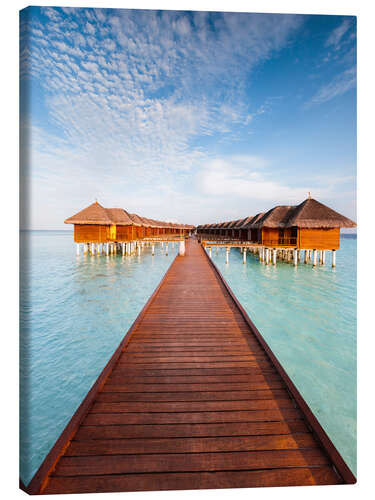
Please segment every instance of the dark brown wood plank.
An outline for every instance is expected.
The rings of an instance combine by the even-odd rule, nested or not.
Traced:
[[[319,449],[307,449],[242,452],[208,453],[174,454],[118,455],[114,456],[110,455],[77,457],[62,456],[54,472],[54,476],[76,476],[110,474],[166,472],[239,470],[253,470],[289,467],[321,466],[329,463],[325,454]]]
[[[78,441],[72,441],[65,453],[66,456],[110,455],[164,453],[196,453],[242,451],[279,450],[317,448],[316,442],[310,433],[301,433],[299,434],[265,436],[245,436],[237,437],[233,436],[225,437],[177,438],[117,439]]]
[[[110,492],[145,491],[151,491],[156,489],[156,484],[158,490],[183,490],[229,488],[270,487],[284,486],[340,484],[341,480],[330,466],[322,466],[311,468],[291,468],[268,470],[263,470],[220,472],[187,473],[130,474],[114,476],[106,476],[52,477],[45,491],[46,494],[67,493],[88,493],[95,492],[99,493]]]
[[[164,401],[228,401],[232,400],[237,401],[248,400],[271,399],[285,399],[289,398],[289,394],[283,389],[275,389],[273,390],[236,391],[230,391],[222,392],[218,391],[214,392],[174,392],[170,393],[166,392],[158,393],[126,393],[128,392],[117,393],[105,392],[99,393],[96,399],[97,402],[110,402],[133,401],[153,401],[157,402]]]
[[[248,411],[200,412],[178,413],[110,413],[89,413],[85,420],[85,425],[106,425],[129,424],[158,424],[181,423],[198,423],[221,422],[241,422],[264,421],[278,421],[303,419],[301,412],[297,409],[283,409],[281,410],[256,410]]]
[[[191,401],[185,402],[177,401],[167,402],[163,401],[151,402],[138,401],[122,402],[96,402],[91,409],[91,413],[131,413],[138,412],[157,413],[164,412],[168,413],[183,412],[231,411],[244,410],[266,410],[273,409],[294,408],[294,402],[289,398],[287,399],[274,399],[246,400],[236,401],[232,400],[226,401]]]
[[[149,438],[188,437],[238,436],[257,435],[291,434],[301,432],[308,432],[308,428],[302,419],[293,421],[272,422],[246,422],[193,424],[131,425],[127,424],[123,425],[110,425],[106,426],[98,425],[82,425],[76,435],[74,440],[103,439]]]

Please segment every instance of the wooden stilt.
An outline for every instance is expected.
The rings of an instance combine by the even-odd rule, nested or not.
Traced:
[[[304,252],[304,263],[307,264],[308,260],[308,250],[305,249]]]
[[[336,250],[332,250],[332,267],[336,267]]]
[[[168,256],[168,241],[166,244],[166,256]]]
[[[317,251],[315,248],[313,251],[313,267],[316,267],[317,263]]]
[[[326,261],[326,252],[324,249],[322,252],[322,265],[325,265]]]
[[[294,249],[293,252],[293,262],[294,266],[297,266],[298,264],[298,256],[297,249]]]
[[[243,248],[243,264],[246,264],[246,259],[247,249],[245,248]]]
[[[272,257],[273,265],[276,265],[277,259],[277,250],[275,249],[273,249],[272,253]]]
[[[210,247],[208,247],[208,251],[210,259],[212,256],[212,248]]]
[[[152,250],[152,254],[154,257],[155,253],[155,246],[153,242],[151,246]]]
[[[229,256],[230,248],[228,247],[226,247],[226,264],[229,264]]]
[[[186,240],[182,239],[179,244],[179,255],[181,256],[185,256],[185,241]]]

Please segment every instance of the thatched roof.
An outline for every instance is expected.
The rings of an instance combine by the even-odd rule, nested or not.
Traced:
[[[250,216],[243,219],[238,220],[234,226],[233,225],[233,229],[240,229],[244,227],[253,217],[254,216]]]
[[[110,225],[113,223],[110,215],[105,208],[101,206],[98,202],[94,202],[94,203],[79,212],[71,217],[65,220],[64,223],[69,224],[93,224]]]
[[[261,212],[252,217],[251,216],[247,222],[243,224],[242,228],[245,229],[249,229],[253,228],[255,223],[262,217],[263,217],[264,213],[262,212]]]
[[[351,228],[356,227],[356,223],[325,205],[311,198],[307,198],[290,213],[287,221],[285,227],[289,227],[296,226],[302,228],[341,228],[339,227]]]
[[[172,228],[176,227],[181,228],[191,229],[195,226],[190,225],[176,224],[177,223],[158,221],[142,217],[136,214],[131,214],[121,208],[105,208],[96,201],[88,207],[69,218],[64,221],[64,223],[69,224],[117,225],[132,225],[136,226]]]
[[[251,223],[251,228],[260,228],[264,227],[273,228],[281,228],[286,227],[285,223],[286,224],[290,217],[292,211],[296,208],[293,206],[276,206],[267,212],[256,221]]]
[[[131,218],[129,214],[123,209],[119,208],[112,208],[108,209],[107,207],[106,211],[113,224],[120,225],[134,225],[134,223]]]

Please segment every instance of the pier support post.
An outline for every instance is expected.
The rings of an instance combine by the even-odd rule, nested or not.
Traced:
[[[304,263],[307,264],[308,260],[308,250],[305,249],[304,252]]]
[[[141,254],[141,247],[139,243],[137,245],[137,255],[140,256]]]
[[[126,244],[124,243],[122,243],[122,255],[125,256],[126,250]]]
[[[229,264],[229,256],[230,248],[228,247],[226,247],[226,264]]]
[[[156,255],[155,254],[155,246],[153,242],[151,246],[152,250],[152,256]]]
[[[247,249],[245,248],[243,248],[243,264],[246,264],[246,259]]]
[[[89,249],[89,245],[88,243],[84,243],[83,248],[83,252],[85,256],[87,254]]]
[[[91,255],[94,255],[95,245],[94,243],[91,243]]]
[[[277,250],[275,249],[273,249],[272,254],[273,261],[273,265],[276,265],[277,259]]]
[[[268,265],[269,263],[269,250],[267,247],[265,250],[265,264]]]
[[[298,265],[298,253],[297,249],[294,249],[293,252],[293,263],[295,267]]]
[[[81,244],[77,243],[76,248],[76,255],[79,256],[80,254],[80,245]]]
[[[336,250],[332,250],[332,267],[336,267]]]
[[[166,242],[166,256],[168,256],[168,242]]]
[[[313,267],[316,267],[317,263],[317,251],[315,248],[313,251]]]
[[[323,251],[319,250],[319,263],[321,266],[322,262],[322,252]]]
[[[212,256],[212,248],[210,247],[208,247],[208,251],[210,259]]]
[[[322,265],[325,265],[326,261],[326,252],[324,249],[322,252]]]
[[[179,255],[181,256],[185,256],[185,241],[186,240],[182,239],[179,244]]]

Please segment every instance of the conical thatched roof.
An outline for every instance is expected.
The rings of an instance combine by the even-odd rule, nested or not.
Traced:
[[[242,219],[238,220],[234,226],[231,227],[234,229],[239,229],[244,228],[247,223],[254,217],[252,216]]]
[[[308,198],[296,207],[290,215],[286,223],[285,227],[289,227],[296,226],[302,228],[341,228],[339,227],[351,228],[356,227],[356,223],[351,220],[312,198]]]
[[[281,228],[286,227],[286,224],[290,218],[292,211],[296,208],[293,206],[276,206],[267,212],[255,222],[251,224],[251,228],[260,228],[264,227],[273,228]]]
[[[129,214],[129,216],[133,222],[134,225],[139,226],[144,226],[145,224],[142,219],[138,215],[133,213],[134,214]]]
[[[69,224],[92,224],[111,225],[112,221],[110,216],[105,208],[101,206],[98,202],[94,202],[94,203],[87,207],[71,217],[65,220],[64,223]]]
[[[245,229],[250,229],[255,227],[254,224],[256,224],[259,220],[264,214],[265,213],[261,212],[252,217],[251,216],[247,222],[243,224],[242,228]]]
[[[134,223],[127,212],[123,209],[119,208],[112,208],[108,209],[105,209],[107,213],[113,224],[120,225],[134,225]]]

